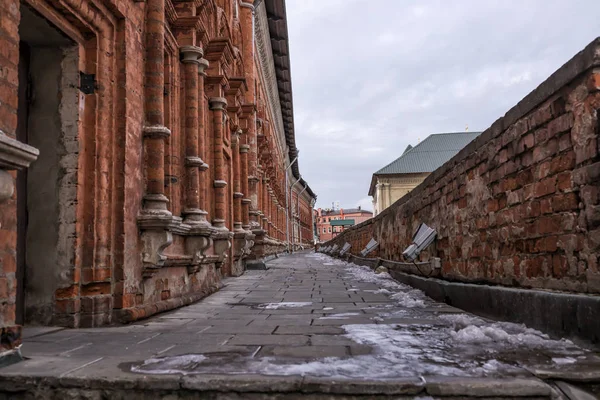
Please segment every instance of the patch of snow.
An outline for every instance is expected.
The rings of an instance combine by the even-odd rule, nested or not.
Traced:
[[[552,362],[556,364],[562,365],[571,364],[577,362],[577,359],[570,357],[554,357],[556,358],[552,358]]]
[[[331,307],[323,307],[323,310],[332,310],[335,308]]]
[[[144,361],[143,365],[137,366],[132,366],[131,371],[146,374],[187,374],[194,373],[195,369],[204,361],[208,358],[201,354],[189,354],[170,357],[152,358]]]
[[[357,313],[342,313],[338,314],[334,314],[318,318],[321,319],[347,319],[347,317],[352,316],[363,315],[365,314]]]
[[[259,305],[258,308],[261,308],[271,310],[290,308],[299,308],[307,306],[310,306],[314,303],[310,302],[281,302],[277,303],[264,303]]]
[[[424,299],[418,298],[420,293],[422,296],[422,292],[416,290],[412,290],[408,292],[398,292],[390,296],[391,299],[396,300],[398,304],[408,308],[417,307],[425,307]]]

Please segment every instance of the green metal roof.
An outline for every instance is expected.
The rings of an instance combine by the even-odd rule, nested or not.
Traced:
[[[330,223],[331,226],[350,226],[355,225],[355,220],[353,219],[348,219],[344,220],[331,220]]]
[[[478,136],[482,132],[460,132],[458,133],[449,133],[433,134],[414,147],[406,149],[402,155],[391,163],[377,171],[374,175],[389,174],[426,173],[432,172],[441,166],[459,152],[464,147]]]

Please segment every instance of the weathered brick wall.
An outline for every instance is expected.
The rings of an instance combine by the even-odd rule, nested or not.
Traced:
[[[0,1],[0,130],[10,137],[15,139],[17,124],[17,102],[19,47],[18,25],[20,18],[19,1],[15,0]],[[15,300],[17,285],[16,276],[16,242],[17,238],[16,203],[16,192],[11,199],[4,203],[0,203],[0,327],[9,327],[15,325],[15,313],[16,309]],[[12,170],[11,174],[16,178],[16,173]]]
[[[193,301],[217,289],[222,277],[241,273],[252,252],[259,254],[264,240],[268,249],[262,253],[281,252],[285,247],[285,199],[283,166],[291,161],[289,152],[296,151],[291,123],[291,98],[282,103],[277,94],[283,84],[270,44],[272,35],[287,36],[287,24],[268,25],[271,17],[285,23],[283,0],[258,2],[254,11],[247,7],[236,8],[233,1],[208,0],[203,2],[110,0],[102,1],[82,0],[7,0],[0,3],[0,131],[15,137],[19,91],[19,41],[30,44],[32,36],[19,37],[19,23],[24,30],[36,24],[22,24],[26,18],[33,18],[69,44],[73,69],[59,68],[65,82],[60,89],[62,102],[56,119],[61,121],[61,160],[57,162],[65,171],[59,198],[59,234],[69,240],[58,240],[57,261],[42,271],[61,279],[54,282],[36,278],[36,285],[44,291],[44,302],[34,322],[74,327],[103,325],[118,320],[129,321]],[[0,206],[0,327],[15,325],[17,201],[14,197]],[[79,72],[94,76],[94,90],[86,93],[64,77],[79,79]],[[53,247],[40,252],[43,261],[54,260]],[[36,165],[38,171],[56,167],[49,162]],[[66,98],[75,100],[68,111],[62,107]],[[62,52],[65,44],[46,45]],[[303,217],[309,208],[302,200]],[[289,170],[299,176],[297,164]],[[48,60],[37,58],[38,65]]]
[[[432,174],[418,187],[372,220],[372,226],[362,224],[335,239],[337,243],[351,242],[353,253],[363,248],[364,236],[372,235],[380,244],[379,257],[391,260],[400,260],[403,249],[407,247],[418,224],[423,221],[436,229],[439,235],[436,243],[421,256],[427,258],[434,255],[442,259],[443,278],[452,280],[489,283],[530,288],[554,289],[577,292],[600,293],[599,251],[600,243],[600,155],[599,151],[600,67],[600,39],[596,39],[465,148],[451,160]]]

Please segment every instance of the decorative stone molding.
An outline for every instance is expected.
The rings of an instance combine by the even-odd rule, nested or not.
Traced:
[[[203,76],[206,76],[206,69],[208,69],[209,65],[209,61],[203,58],[200,58],[198,61],[198,73]]]
[[[213,234],[214,248],[215,255],[218,257],[216,262],[217,268],[221,268],[228,258],[228,252],[231,247],[232,243],[233,233],[229,232],[226,228],[224,230],[220,230]]]
[[[163,126],[156,125],[154,126],[144,126],[143,129],[143,136],[149,138],[168,138],[171,134],[171,132],[167,127]]]
[[[243,193],[238,192],[234,192],[233,195],[234,198],[243,198]]]
[[[278,137],[283,139],[284,144],[285,142],[284,126],[278,87],[277,79],[269,30],[269,24],[267,16],[266,8],[263,4],[257,8],[255,15],[255,37],[259,62],[259,73],[265,86],[265,89],[270,107],[274,114],[275,122],[274,127]],[[279,149],[283,152],[283,148]],[[280,139],[278,143],[282,142]]]
[[[251,204],[251,199],[246,198],[242,198],[242,204]],[[249,211],[250,215],[255,215],[257,214],[253,214],[253,211]]]
[[[150,219],[155,220],[159,224],[164,223],[163,218],[167,218],[170,222],[172,216],[171,212],[167,210],[166,205],[168,203],[168,199],[165,195],[159,194],[147,194],[143,196],[144,203],[144,207],[142,211],[142,215],[144,215],[146,219]],[[138,223],[141,221],[138,217]]]
[[[185,165],[188,166],[195,166],[201,168],[205,165],[208,167],[208,165],[204,163],[204,162],[200,157],[188,156],[185,160]]]
[[[0,169],[15,170],[20,170],[29,167],[30,163],[36,160],[39,155],[39,150],[34,147],[28,145],[11,138],[5,135],[4,132],[0,131]]]
[[[204,262],[207,256],[205,252],[213,243],[213,238],[214,230],[210,224],[207,223],[200,226],[192,228],[193,235],[186,237],[185,244],[186,253],[192,255],[191,267],[187,269],[189,273],[197,272],[197,268]]]
[[[209,105],[211,110],[217,110],[226,111],[227,105],[227,101],[225,98],[221,97],[215,97],[209,99]]]
[[[242,144],[241,146],[240,144],[240,153],[248,153],[250,148],[250,146],[246,144]],[[250,179],[250,178],[251,177],[247,178]]]
[[[184,46],[181,46],[179,50],[180,50],[181,60],[182,63],[194,63],[198,64],[203,55],[203,51],[202,48],[195,46],[188,45]]]
[[[148,230],[141,233],[142,248],[143,276],[145,278],[150,278],[163,267],[167,258],[163,253],[168,246],[172,244],[173,239],[171,231],[167,230]]]
[[[214,187],[217,188],[221,188],[226,186],[227,184],[227,182],[223,180],[215,180],[213,184]]]

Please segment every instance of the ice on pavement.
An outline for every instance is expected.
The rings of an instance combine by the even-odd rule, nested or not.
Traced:
[[[318,318],[321,319],[347,319],[347,317],[362,315],[364,315],[365,314],[353,313],[341,313],[337,314],[333,314]]]
[[[278,303],[264,303],[257,306],[259,308],[261,308],[269,310],[281,309],[292,308],[299,308],[303,307],[310,306],[314,303],[310,302],[280,302]]]
[[[201,362],[207,360],[207,356],[196,354],[189,354],[175,357],[153,358],[146,360],[141,366],[132,366],[132,372],[137,372],[146,373],[147,369],[159,368],[162,374],[174,374],[181,373],[185,374],[185,371],[193,372],[195,368],[199,366]]]
[[[394,303],[369,306],[370,315],[348,312],[324,316],[317,319],[331,319],[361,316],[371,318],[374,323],[341,325],[345,332],[343,336],[357,344],[369,346],[372,350],[371,354],[339,358],[302,359],[279,357],[254,357],[243,355],[224,361],[218,353],[198,355],[186,355],[149,359],[132,371],[149,374],[202,374],[206,373],[322,376],[341,379],[389,379],[412,376],[521,376],[529,374],[524,368],[531,366],[557,367],[578,362],[577,358],[593,357],[592,353],[577,346],[569,340],[555,340],[543,333],[520,324],[493,321],[460,312],[442,315],[432,313],[431,309],[442,306],[426,296],[423,292],[394,281],[388,273],[376,274],[368,268],[346,263],[317,253],[306,256],[340,266],[345,280],[354,284],[372,283],[378,287],[374,292],[387,295]],[[269,309],[301,307],[312,303],[265,303],[264,308]],[[415,323],[386,323],[388,317],[413,318]],[[428,313],[424,307],[430,308]]]

